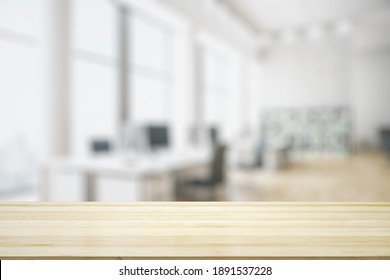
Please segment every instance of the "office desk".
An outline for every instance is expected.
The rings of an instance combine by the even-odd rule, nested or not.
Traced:
[[[255,259],[269,258],[276,259],[292,258],[297,259],[326,258],[335,259],[351,258],[366,259],[390,258],[390,204],[386,203],[369,204],[357,203],[237,203],[180,202],[162,203],[90,203],[69,204],[35,203],[0,204],[0,259],[89,259],[93,258],[112,259],[168,258]]]
[[[80,178],[80,184],[83,189],[82,193],[85,201],[94,201],[101,200],[105,201],[104,197],[100,199],[97,194],[97,180],[107,178],[111,179],[122,180],[124,189],[131,189],[131,183],[134,190],[133,197],[139,197],[132,200],[139,201],[149,200],[142,195],[146,191],[141,189],[141,182],[156,180],[163,182],[165,189],[161,191],[162,200],[171,201],[173,198],[175,180],[178,173],[185,170],[208,166],[210,158],[210,152],[206,150],[192,150],[194,151],[183,153],[165,153],[138,155],[130,157],[122,156],[104,156],[84,158],[69,158],[53,160],[47,164],[42,175],[43,179],[43,201],[50,201],[50,191],[53,186],[49,181],[50,174],[57,172],[78,174]],[[115,192],[115,184],[110,181],[109,188]],[[70,187],[64,184],[63,188]],[[153,193],[153,186],[152,189],[149,193]]]

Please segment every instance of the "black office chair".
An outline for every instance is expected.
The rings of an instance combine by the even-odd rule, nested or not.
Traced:
[[[390,128],[384,128],[380,130],[380,142],[382,150],[390,157]]]
[[[178,186],[178,192],[179,199],[185,200],[196,201],[206,201],[210,200],[212,201],[216,200],[217,188],[223,184],[225,180],[225,160],[226,146],[218,144],[213,150],[213,156],[212,161],[210,165],[208,173],[205,177],[201,178],[196,178],[191,180],[185,181],[180,182]]]

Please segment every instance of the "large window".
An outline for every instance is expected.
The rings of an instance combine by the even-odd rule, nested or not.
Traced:
[[[200,47],[198,56],[199,62],[199,68],[198,75],[200,75],[199,86],[201,97],[201,101],[200,105],[202,109],[200,118],[203,118],[203,125],[205,129],[216,128],[219,136],[221,140],[229,142],[234,140],[240,134],[240,98],[241,98],[239,90],[240,80],[240,68],[239,57],[233,50],[225,49],[221,49],[221,46],[217,46],[213,43],[203,40]]]
[[[40,0],[23,1],[19,0],[0,1],[0,125],[1,129],[0,138],[0,195],[5,195],[21,188],[31,188],[37,183],[36,179],[37,163],[42,157],[45,145],[44,140],[43,110],[42,77],[41,57],[42,15],[44,1]]]
[[[130,60],[130,83],[129,112],[131,121],[137,126],[140,126],[152,123],[170,123],[172,118],[173,92],[173,65],[172,61],[173,43],[173,34],[171,30],[163,24],[145,15],[138,13],[131,13],[131,17],[129,33],[130,42],[129,46],[130,50],[129,54]]]
[[[132,127],[140,127],[151,124],[163,124],[174,128],[176,119],[176,107],[177,88],[175,84],[175,71],[173,54],[176,50],[177,42],[176,31],[169,22],[144,9],[130,5],[126,17],[128,37],[127,48],[128,66],[126,106],[128,121],[121,120],[118,112],[122,101],[119,86],[120,69],[119,64],[119,17],[120,13],[119,8],[110,1],[102,0],[93,1],[93,7],[90,0],[78,0],[73,2],[73,13],[72,76],[72,144],[74,154],[87,154],[92,139],[103,138],[116,142],[120,127],[128,125]]]
[[[226,82],[227,80],[227,71],[228,63],[224,57],[209,51],[205,50],[201,53],[202,67],[202,82],[203,104],[205,119],[205,123],[209,126],[214,126],[222,128],[227,116],[227,103],[230,96]]]
[[[102,0],[91,1],[87,0],[74,0],[72,4],[72,48],[71,57],[72,61],[71,92],[71,109],[72,151],[74,155],[83,155],[88,153],[92,140],[102,138],[115,141],[117,134],[117,110],[118,106],[117,71],[117,11],[110,1]]]
[[[127,14],[127,64],[128,68],[126,98],[126,113],[128,121],[120,120],[119,113],[121,98],[119,83],[120,71],[119,62],[119,10],[112,2],[104,0],[93,1],[93,7],[90,0],[73,0],[72,91],[72,145],[74,154],[86,154],[91,141],[95,138],[117,139],[121,125],[139,127],[151,124],[169,125],[173,148],[186,148],[190,145],[194,130],[201,122],[204,129],[215,127],[224,141],[230,142],[239,137],[245,127],[247,112],[253,112],[245,108],[244,100],[248,99],[250,89],[248,85],[244,86],[249,80],[248,71],[243,71],[245,59],[241,58],[240,51],[210,36],[198,35],[191,30],[188,23],[168,12],[155,9],[146,9],[131,5]],[[196,40],[199,53],[196,56],[198,61],[194,62],[195,53],[193,44]],[[199,71],[194,71],[194,64],[200,65]]]

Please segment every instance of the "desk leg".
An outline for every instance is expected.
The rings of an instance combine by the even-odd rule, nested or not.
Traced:
[[[48,167],[42,167],[40,171],[39,186],[39,200],[42,201],[49,201],[49,174],[50,172]]]
[[[152,176],[145,177],[141,179],[139,179],[139,183],[136,185],[139,189],[139,193],[140,195],[138,201],[172,201],[174,198],[173,189],[174,191],[174,175],[170,173],[166,174],[160,174]]]
[[[86,201],[96,201],[97,199],[96,194],[95,183],[95,179],[94,175],[90,173],[86,173],[85,176],[85,187],[86,185],[85,191],[85,195]]]
[[[166,197],[165,196],[165,201],[174,201],[175,199],[176,186],[177,182],[174,172],[167,174],[167,186],[166,184],[167,189],[165,189],[165,193]]]

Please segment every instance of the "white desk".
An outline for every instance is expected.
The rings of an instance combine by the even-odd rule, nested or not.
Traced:
[[[161,200],[168,201],[173,199],[175,182],[177,174],[183,171],[191,169],[205,167],[209,163],[210,155],[209,151],[203,150],[194,150],[184,153],[170,153],[166,152],[162,153],[127,156],[101,156],[85,158],[73,158],[59,159],[49,162],[44,169],[43,176],[43,200],[48,201],[129,201],[152,200]],[[154,182],[158,182],[160,187],[156,189]],[[71,194],[68,198],[63,194]],[[59,181],[61,186],[56,187]]]

